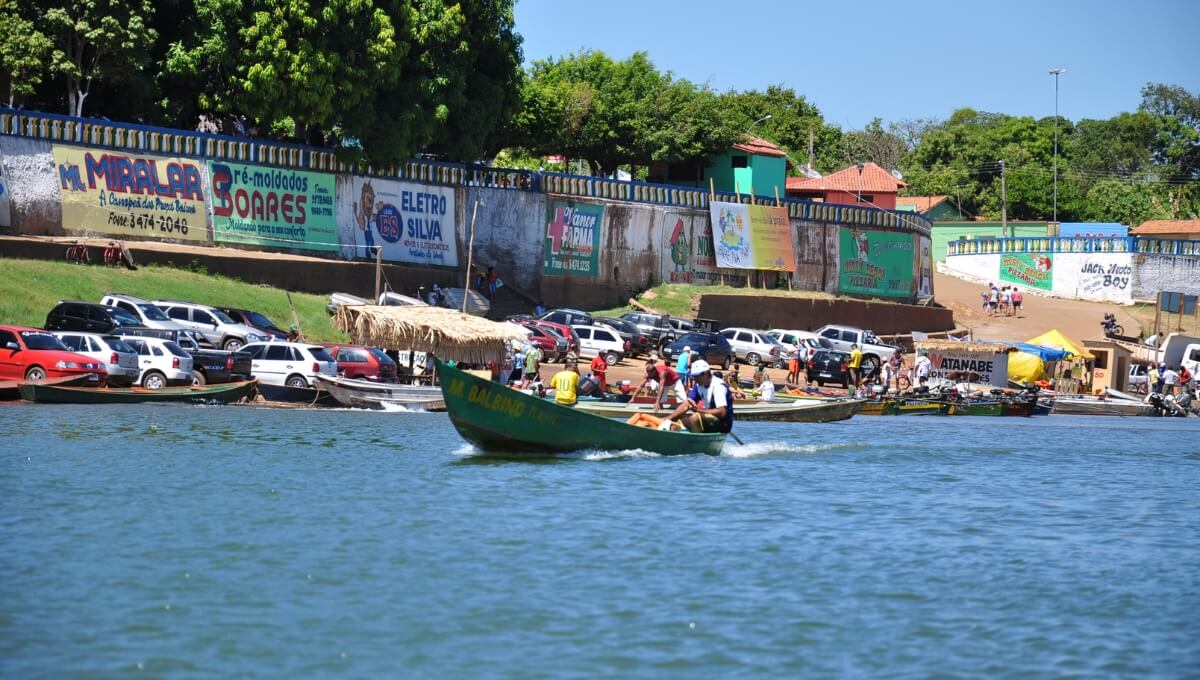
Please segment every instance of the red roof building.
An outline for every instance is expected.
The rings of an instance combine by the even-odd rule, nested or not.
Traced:
[[[895,211],[897,192],[909,185],[875,163],[869,162],[858,165],[854,165],[827,176],[818,178],[787,178],[786,191],[788,197],[850,205],[862,205]]]
[[[1150,220],[1144,222],[1136,228],[1130,231],[1131,235],[1144,237],[1189,240],[1200,240],[1200,220]]]

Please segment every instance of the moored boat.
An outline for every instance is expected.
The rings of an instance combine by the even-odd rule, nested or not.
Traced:
[[[337,406],[338,402],[328,390],[284,386],[278,385],[258,384],[258,391],[265,401],[279,403],[319,406]]]
[[[1094,397],[1078,396],[1063,396],[1059,395],[1055,399],[1050,412],[1055,415],[1089,415],[1112,416],[1160,416],[1160,410],[1151,405],[1138,401],[1118,399],[1098,399]]]
[[[316,376],[318,382],[324,390],[328,391],[337,402],[346,407],[379,410],[401,407],[411,410],[431,411],[444,410],[445,406],[440,389],[436,387],[382,383],[338,377]]]
[[[900,398],[898,399],[867,400],[859,410],[859,415],[942,415],[943,404],[934,401],[918,400]]]
[[[1003,406],[1000,402],[958,401],[942,402],[942,415],[970,416],[1001,416],[1003,412]]]
[[[70,386],[79,386],[86,385],[92,376],[92,374],[83,374],[56,378],[51,378],[41,381],[37,384],[47,385]],[[0,381],[0,401],[15,401],[21,399],[20,386],[27,383],[23,381]]]
[[[436,365],[442,392],[451,421],[462,437],[483,451],[515,454],[564,453],[585,450],[643,450],[666,455],[697,453],[719,454],[726,438],[724,433],[672,432],[640,427],[547,401],[469,374],[438,361]]]
[[[256,381],[248,381],[197,386],[169,387],[158,389],[148,389],[140,387],[122,388],[98,388],[78,387],[44,383],[22,383],[19,388],[22,399],[36,403],[53,404],[119,404],[142,403],[232,403],[249,397],[255,391]]]

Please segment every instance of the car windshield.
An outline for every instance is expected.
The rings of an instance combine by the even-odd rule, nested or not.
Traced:
[[[140,325],[141,321],[128,311],[114,307],[107,307],[108,310],[116,321],[122,325]]]
[[[47,333],[24,331],[20,334],[27,348],[31,350],[69,350],[57,337]]]
[[[136,305],[148,320],[159,321],[169,321],[169,318],[158,306],[148,303]]]
[[[782,346],[781,341],[777,338],[773,336],[769,335],[763,335],[762,337],[766,343],[778,346]]]
[[[369,352],[383,365],[388,365],[396,362],[382,350],[377,348],[369,348]]]
[[[188,358],[190,355],[182,349],[179,345],[172,341],[164,341],[164,347],[172,354],[178,357]]]
[[[215,309],[208,310],[222,323],[227,324],[234,324],[236,323],[233,319],[223,312],[219,310]]]
[[[136,349],[135,349],[121,339],[111,336],[106,336],[104,339],[112,351],[123,353],[136,353]]]
[[[308,349],[316,361],[321,362],[331,362],[335,361],[334,359],[324,347],[316,346],[310,346]]]
[[[709,341],[709,337],[705,335],[697,333],[689,333],[684,335],[673,344],[683,346],[695,346],[707,344]]]
[[[243,313],[244,315],[251,325],[257,326],[263,328],[277,328],[264,314],[252,311],[248,311]]]

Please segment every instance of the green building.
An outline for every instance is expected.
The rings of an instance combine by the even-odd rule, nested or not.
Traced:
[[[901,212],[914,212],[919,213],[933,221],[961,221],[970,219],[972,216],[962,211],[952,199],[945,195],[935,195],[931,196],[918,196],[896,197],[896,211]]]
[[[1012,235],[1018,237],[1042,237],[1050,235],[1050,222],[1026,222],[1009,220],[1008,225],[1008,233],[1004,233],[1002,223],[998,221],[942,221],[933,223],[931,234],[933,262],[943,261],[947,254],[947,244],[953,240],[1006,237]]]
[[[787,156],[780,148],[761,138],[744,136],[742,141],[733,145],[729,152],[710,156],[702,163],[680,163],[651,165],[648,182],[688,186],[707,189],[711,186],[716,192],[749,194],[753,193],[762,196],[786,195]]]

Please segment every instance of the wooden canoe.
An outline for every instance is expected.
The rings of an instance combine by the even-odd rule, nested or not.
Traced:
[[[859,415],[942,415],[943,405],[939,403],[923,400],[898,399],[883,399],[879,400],[870,400],[865,402],[859,411]]]
[[[639,427],[547,401],[472,375],[438,361],[436,367],[450,420],[464,439],[484,451],[514,454],[565,453],[584,450],[643,450],[666,455],[700,453],[719,455],[726,437],[724,433],[702,434],[686,432],[671,432]]]
[[[1003,406],[1001,402],[944,402],[942,411],[944,415],[971,416],[1001,416],[1003,413]]]
[[[865,400],[857,399],[825,400],[815,399],[788,403],[762,402],[735,402],[735,417],[737,421],[772,422],[833,422],[851,418],[862,406]],[[575,409],[611,418],[625,419],[638,412],[659,416],[669,414],[673,409],[654,410],[653,404],[628,404],[587,400],[581,400],[576,404]]]
[[[255,390],[256,380],[226,383],[198,386],[168,387],[155,390],[138,387],[126,388],[95,388],[64,386],[44,383],[23,383],[19,388],[22,399],[33,402],[47,404],[120,404],[143,403],[232,403],[249,397]]]
[[[389,384],[322,376],[317,376],[318,382],[341,405],[350,408],[362,408],[374,410],[386,410],[390,408],[401,407],[409,410],[426,411],[438,411],[445,410],[445,405],[439,388],[433,387]]]
[[[86,385],[90,380],[93,374],[81,374],[77,375],[58,378],[51,378],[40,382],[40,384],[47,385],[70,386],[79,386]],[[23,381],[0,381],[0,401],[13,401],[21,399],[20,386],[27,383]]]

